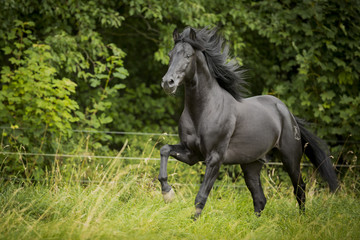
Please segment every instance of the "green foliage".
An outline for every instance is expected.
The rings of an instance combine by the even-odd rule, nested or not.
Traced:
[[[269,42],[265,49],[258,50],[264,53],[267,51],[272,61],[265,65],[269,70],[263,73],[255,74],[266,81],[264,86],[267,92],[274,94],[284,100],[294,113],[310,121],[318,124],[316,128],[320,137],[343,140],[353,133],[355,139],[359,140],[357,133],[360,129],[358,114],[359,94],[359,63],[356,58],[359,53],[359,6],[358,2],[346,3],[338,3],[330,1],[307,1],[300,4],[295,4],[291,2],[284,4],[268,2],[255,3],[238,17],[244,20],[250,31],[256,31],[259,36]],[[294,96],[300,100],[295,102]],[[353,5],[350,9],[349,4]]]
[[[0,30],[0,47],[4,54],[0,54],[0,62],[2,63],[0,101],[0,125],[4,127],[2,135],[1,148],[10,151],[22,152],[53,153],[59,151],[73,152],[78,150],[78,143],[83,141],[84,136],[71,134],[73,128],[106,130],[106,126],[112,123],[113,119],[108,112],[111,106],[119,96],[119,92],[126,87],[122,81],[130,74],[124,67],[123,60],[126,54],[113,43],[104,41],[97,30],[98,25],[104,28],[119,28],[123,19],[118,13],[111,8],[112,3],[93,1],[86,2],[72,1],[64,3],[49,1],[39,4],[35,1],[31,2],[17,3],[7,1],[0,7],[2,12]],[[4,170],[6,174],[22,174],[28,177],[41,177],[53,162],[41,157],[25,157],[11,156],[5,158]],[[112,139],[105,134],[91,138],[93,144],[88,144],[87,151],[94,151],[105,152],[109,150],[107,143]],[[66,146],[60,143],[67,142]]]
[[[359,82],[360,30],[360,7],[358,1],[309,0],[300,2],[288,0],[279,2],[269,1],[241,1],[199,0],[187,1],[125,0],[120,2],[105,0],[44,1],[40,4],[35,0],[21,2],[7,1],[0,5],[0,25],[1,101],[0,125],[11,128],[3,130],[2,148],[10,145],[13,151],[74,153],[84,151],[95,155],[109,154],[122,146],[125,138],[104,134],[71,134],[71,129],[127,131],[174,132],[182,109],[182,92],[175,98],[164,95],[160,85],[161,79],[167,70],[168,52],[173,46],[172,33],[175,27],[218,27],[220,32],[229,43],[236,59],[248,70],[247,77],[252,95],[263,94],[272,94],[284,101],[294,114],[313,123],[312,127],[322,138],[330,141],[335,161],[347,163],[347,155],[358,154],[357,144],[360,140],[360,89]],[[24,168],[18,158],[14,158],[6,164],[14,175]],[[46,159],[27,157],[25,162],[45,168]]]
[[[26,28],[35,25],[31,22],[26,22],[16,21],[15,26],[7,36],[7,40],[14,41],[14,45],[9,45],[3,48],[5,54],[10,55],[9,61],[12,66],[3,66],[1,72],[2,91],[0,93],[0,122],[10,124],[14,128],[28,128],[33,131],[37,128],[46,126],[48,130],[54,132],[67,133],[67,130],[71,129],[71,123],[79,120],[71,114],[78,108],[78,104],[69,97],[75,90],[76,84],[68,78],[56,79],[57,71],[51,64],[50,46],[43,44],[36,44],[32,42],[33,36],[31,31]],[[22,137],[20,143],[26,146],[30,144],[29,139]]]

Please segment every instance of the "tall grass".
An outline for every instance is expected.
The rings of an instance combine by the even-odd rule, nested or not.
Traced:
[[[226,174],[221,181],[216,181],[216,186],[211,193],[201,218],[194,222],[191,217],[194,212],[194,201],[199,185],[193,184],[202,168],[198,165],[195,169],[176,162],[169,163],[169,183],[183,183],[174,185],[176,196],[175,201],[169,204],[163,203],[160,187],[157,181],[158,162],[140,161],[129,165],[115,159],[93,169],[90,175],[91,179],[84,177],[89,170],[83,165],[73,168],[71,177],[65,178],[60,164],[55,164],[46,180],[34,183],[27,180],[0,180],[0,239],[236,239],[360,239],[360,202],[359,193],[352,188],[354,181],[360,181],[356,176],[349,176],[341,191],[333,195],[324,189],[317,189],[318,185],[313,181],[308,184],[306,210],[306,214],[300,215],[289,183],[277,184],[276,176],[273,171],[263,171],[263,181],[268,203],[261,217],[254,216],[251,195],[246,188],[241,187],[243,183],[240,177],[235,186]],[[179,177],[182,171],[192,172],[194,176],[187,178]],[[127,147],[117,154],[126,154]],[[154,148],[148,145],[150,155]]]

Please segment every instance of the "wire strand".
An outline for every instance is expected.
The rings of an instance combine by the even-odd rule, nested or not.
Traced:
[[[180,135],[173,133],[158,133],[146,132],[116,131],[105,131],[93,130],[73,129],[75,130],[71,129],[69,131],[80,133],[88,133],[99,134],[101,133],[119,135],[127,135],[148,136],[164,136],[177,137]],[[360,144],[360,141],[348,140],[328,139],[324,139],[324,141],[328,143],[332,143],[345,144],[345,143],[350,144]],[[15,128],[3,126],[0,126],[0,129],[22,130],[28,130],[28,128]]]
[[[155,136],[169,136],[178,137],[178,134],[170,133],[159,133],[143,132],[117,131],[105,131],[93,130],[71,129],[70,131],[74,132],[83,133],[103,133],[107,134],[124,135],[130,135]],[[22,130],[28,130],[28,128],[18,128],[6,127],[2,126],[0,129]]]
[[[76,180],[72,179],[70,180],[60,180],[60,182],[70,182],[89,183],[106,183],[115,184],[113,183],[120,184],[127,184],[131,182],[123,181],[104,181],[96,180],[82,179]],[[13,177],[0,177],[0,180],[11,181],[28,181],[30,180],[36,182],[48,182],[53,181],[50,179],[45,179],[43,178],[34,180],[34,179],[21,178]],[[246,188],[246,185],[240,185],[236,184],[232,185],[226,184],[215,184],[214,187],[236,188]],[[172,183],[171,185],[175,187],[180,186],[190,186],[197,187],[202,185],[199,183]]]
[[[7,155],[14,155],[33,156],[37,156],[65,158],[73,158],[104,159],[111,159],[128,160],[132,160],[159,161],[162,159],[158,158],[134,157],[125,157],[121,156],[117,157],[112,156],[90,155],[82,154],[84,155],[63,154],[38,153],[31,153],[11,152],[0,152],[0,154]],[[337,164],[333,164],[334,167],[339,168],[343,167],[352,168],[359,168],[360,166],[360,165],[353,164],[355,165]],[[283,166],[283,163],[279,162],[266,162],[265,165],[274,166]],[[312,164],[308,163],[302,163],[299,165],[307,167],[312,166],[314,166]],[[178,161],[175,159],[170,158],[172,159],[168,159],[168,161]]]

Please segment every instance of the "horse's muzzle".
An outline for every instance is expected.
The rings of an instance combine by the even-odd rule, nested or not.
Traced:
[[[177,85],[173,79],[171,78],[167,79],[163,78],[161,85],[164,90],[167,94],[175,94],[175,93],[177,89]]]

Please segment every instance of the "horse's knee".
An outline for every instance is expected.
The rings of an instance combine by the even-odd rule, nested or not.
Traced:
[[[160,152],[161,156],[168,156],[170,154],[171,148],[167,143],[166,146],[165,144],[162,148],[161,146]]]
[[[210,156],[205,160],[206,165],[210,167],[220,167],[221,163],[221,159],[219,153],[215,152],[212,152]]]

